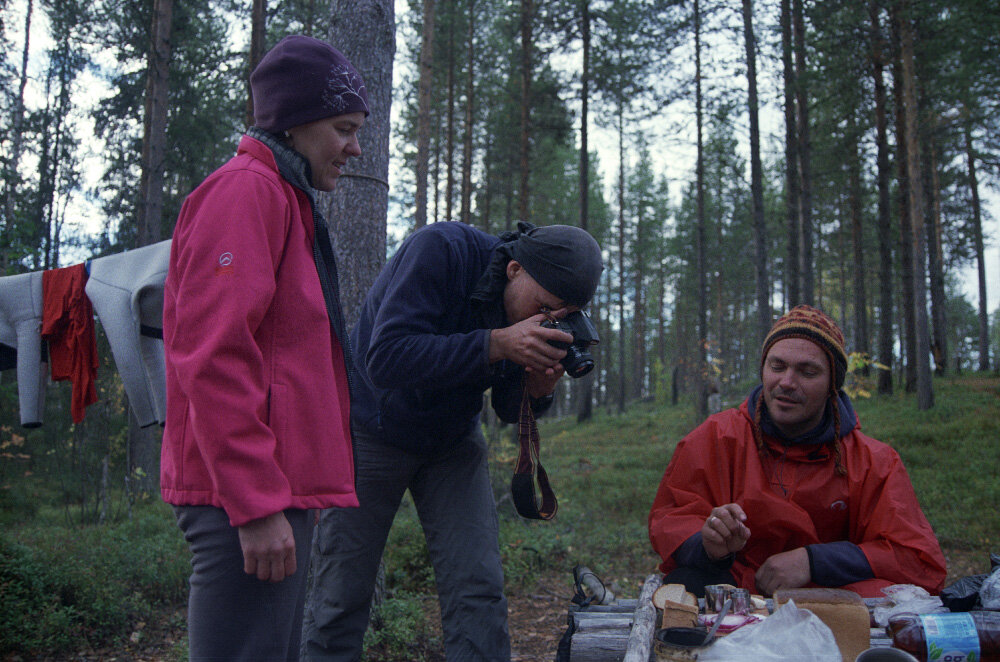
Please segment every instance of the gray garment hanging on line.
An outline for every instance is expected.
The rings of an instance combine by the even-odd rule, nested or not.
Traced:
[[[42,271],[0,277],[0,343],[16,350],[16,364],[21,424],[25,427],[37,427],[42,424],[47,373],[47,363],[43,363],[41,332],[43,305]]]
[[[171,241],[165,240],[158,243],[88,261],[89,277],[85,289],[107,337],[132,410],[139,425],[143,427],[165,422],[166,398],[164,351],[162,336],[163,290],[168,267]]]

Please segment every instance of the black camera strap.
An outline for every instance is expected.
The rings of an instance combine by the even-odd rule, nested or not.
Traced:
[[[524,518],[550,520],[555,516],[558,506],[556,497],[550,486],[547,475],[539,460],[540,439],[527,388],[523,388],[519,421],[519,455],[511,482],[511,492],[513,501],[518,514]],[[536,481],[542,497],[540,507],[536,496],[535,485]]]

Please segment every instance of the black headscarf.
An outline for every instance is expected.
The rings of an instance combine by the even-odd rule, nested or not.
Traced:
[[[595,239],[583,229],[574,226],[558,225],[538,227],[526,222],[519,222],[516,240],[509,244],[511,255],[545,290],[571,305],[586,307],[596,291],[603,268],[601,250]]]

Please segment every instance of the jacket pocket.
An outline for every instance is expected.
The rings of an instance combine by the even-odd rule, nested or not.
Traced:
[[[287,442],[289,420],[288,415],[288,388],[285,384],[273,383],[269,386],[268,405],[268,426],[275,438],[275,457],[279,464],[284,460],[284,446]]]

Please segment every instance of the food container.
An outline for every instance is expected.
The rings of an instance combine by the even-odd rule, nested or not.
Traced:
[[[855,662],[917,662],[917,659],[908,653],[899,649],[888,647],[874,647],[866,650],[856,657]]]
[[[696,660],[699,652],[703,651],[715,641],[715,636],[706,645],[705,641],[708,634],[707,628],[701,627],[674,627],[657,630],[654,636],[654,650],[657,662],[690,662]]]

